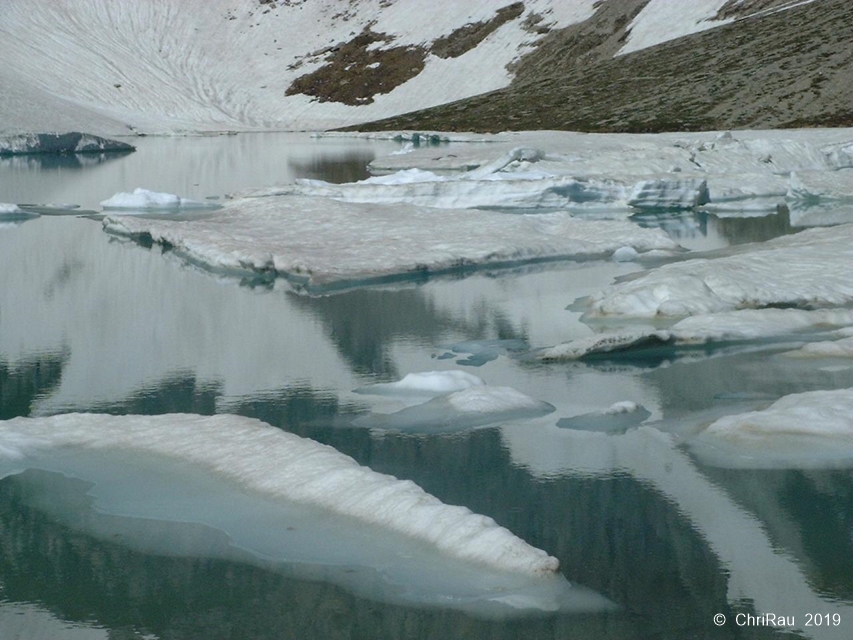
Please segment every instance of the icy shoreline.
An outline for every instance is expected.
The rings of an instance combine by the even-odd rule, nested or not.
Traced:
[[[70,132],[68,133],[38,133],[4,136],[0,136],[0,157],[37,154],[81,154],[104,153],[126,153],[135,151],[135,147],[129,144],[87,133]]]

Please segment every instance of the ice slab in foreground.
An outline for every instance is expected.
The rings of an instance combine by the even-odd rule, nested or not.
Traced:
[[[641,229],[627,221],[591,221],[577,219],[566,213],[519,215],[471,210],[441,210],[402,205],[391,206],[342,203],[327,199],[284,196],[235,200],[205,220],[169,221],[109,216],[103,221],[106,232],[151,240],[171,247],[184,258],[220,272],[253,273],[283,277],[310,290],[332,289],[480,267],[499,267],[549,260],[608,257],[625,245],[642,253],[654,250],[677,250],[677,245],[659,230]]]
[[[425,403],[403,409],[390,415],[371,414],[357,418],[352,424],[358,426],[419,433],[446,433],[501,423],[538,417],[552,413],[556,409],[553,405],[533,398],[511,387],[494,387],[483,385],[476,385],[469,388],[433,398]]]
[[[853,389],[816,391],[785,396],[764,410],[724,417],[714,422],[690,442],[690,448],[703,462],[715,466],[738,468],[796,468],[853,467]]]
[[[428,398],[464,390],[486,384],[482,378],[460,370],[417,372],[408,374],[402,379],[396,382],[388,383],[381,383],[355,389],[356,393],[375,395],[404,396],[424,397]]]
[[[285,563],[288,571],[338,582],[357,591],[395,600],[468,609],[482,613],[608,606],[604,598],[570,586],[557,572],[557,560],[525,543],[487,517],[474,514],[464,507],[445,505],[413,483],[373,472],[330,447],[275,429],[256,420],[234,416],[120,416],[71,414],[42,418],[18,418],[0,423],[0,478],[32,469],[61,474],[90,483],[86,492],[99,518],[76,518],[68,501],[45,499],[47,510],[107,538],[118,528],[131,537],[128,543],[150,552],[234,558],[276,568]],[[159,539],[144,530],[150,527],[163,534],[182,527],[196,525],[196,535]],[[125,523],[115,517],[135,519]]]
[[[142,188],[136,188],[132,193],[122,192],[116,194],[100,203],[105,210],[130,210],[143,212],[192,208],[215,208],[208,203],[180,197],[174,194],[152,191]]]
[[[824,306],[840,306],[853,303],[853,223],[836,227],[806,230],[795,235],[780,237],[767,242],[747,246],[738,254],[716,259],[695,259],[663,266],[632,280],[614,285],[590,297],[586,313],[587,317],[606,316],[644,317],[696,315],[745,308],[757,308],[771,306],[819,307]]]
[[[772,340],[790,338],[801,339],[810,333],[853,326],[853,310],[843,309],[825,309],[810,311],[794,309],[748,309],[718,313],[702,314],[682,319],[667,329],[657,329],[650,327],[631,327],[594,334],[541,350],[534,355],[536,359],[547,361],[574,360],[595,357],[613,357],[630,354],[641,350],[665,347],[699,346],[714,343]]]

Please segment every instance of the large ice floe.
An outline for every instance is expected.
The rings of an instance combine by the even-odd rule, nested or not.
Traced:
[[[828,391],[815,391],[785,396],[763,410],[728,416],[715,421],[690,442],[691,449],[703,462],[716,466],[742,468],[798,468],[853,467],[853,388]]]
[[[810,229],[800,233],[745,247],[734,255],[715,259],[695,259],[663,266],[629,281],[618,283],[591,297],[586,313],[588,317],[615,316],[650,318],[656,316],[673,317],[703,314],[747,308],[756,308],[777,306],[811,308],[848,305],[853,302],[853,223],[830,228]]]
[[[123,543],[151,552],[231,558],[310,577],[329,580],[370,596],[427,605],[451,606],[486,614],[519,611],[607,607],[605,599],[581,588],[572,587],[557,573],[558,560],[522,541],[487,517],[476,515],[463,507],[445,505],[410,482],[373,472],[330,447],[282,431],[248,418],[221,415],[208,417],[190,415],[126,416],[69,414],[43,418],[18,418],[0,423],[0,477],[16,474],[35,482],[46,472],[84,481],[83,497],[73,502],[45,495],[38,504],[52,515],[94,535],[109,537],[121,530]]]
[[[647,179],[618,175],[562,175],[552,172],[557,167],[551,163],[549,169],[537,170],[535,165],[545,154],[535,149],[518,147],[474,169],[455,175],[442,175],[416,168],[404,169],[392,174],[372,177],[354,183],[334,184],[318,180],[300,179],[293,185],[248,191],[241,195],[261,196],[284,195],[319,196],[347,202],[396,204],[403,203],[441,208],[539,208],[580,210],[625,208],[629,206],[639,209],[692,209],[707,202],[707,185],[701,177],[683,177],[677,174]]]
[[[853,309],[829,309],[809,310],[765,308],[702,314],[684,318],[666,329],[643,326],[630,326],[597,333],[535,352],[535,359],[548,361],[577,360],[588,358],[604,358],[629,357],[643,351],[751,341],[801,340],[814,337],[816,333],[853,326]]]
[[[503,267],[529,262],[608,257],[622,247],[629,246],[642,253],[657,250],[676,251],[677,245],[659,230],[642,229],[626,221],[603,222],[577,219],[566,213],[519,215],[474,210],[456,211],[400,205],[389,206],[342,203],[324,198],[282,197],[245,198],[228,203],[223,209],[202,220],[170,221],[108,216],[103,227],[110,233],[145,239],[171,247],[183,258],[220,272],[282,276],[302,288],[323,290],[481,267]]]

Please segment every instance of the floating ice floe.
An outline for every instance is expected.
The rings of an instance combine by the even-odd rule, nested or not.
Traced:
[[[691,209],[707,201],[707,187],[704,178],[666,174],[650,179],[639,179],[635,176],[613,175],[555,174],[547,169],[535,170],[536,165],[543,157],[542,152],[532,148],[518,147],[469,171],[454,175],[440,175],[414,167],[352,183],[335,184],[317,180],[300,179],[293,185],[248,191],[241,195],[257,197],[277,195],[295,195],[330,198],[346,202],[395,204],[402,203],[441,208],[558,208],[586,210],[592,208]],[[559,163],[550,163],[548,167],[559,167]]]
[[[838,340],[833,340],[809,343],[796,350],[782,354],[789,357],[802,358],[853,358],[853,337],[849,337]]]
[[[136,149],[129,144],[104,138],[90,134],[75,132],[69,133],[32,133],[9,136],[0,136],[0,156],[35,154],[78,154],[112,152],[130,152]]]
[[[356,393],[375,395],[392,395],[426,397],[433,397],[459,391],[486,384],[481,377],[459,370],[450,370],[446,371],[437,371],[410,373],[400,380],[392,383],[381,383],[355,389]]]
[[[585,431],[600,432],[611,434],[623,434],[629,429],[637,427],[652,414],[646,408],[631,401],[622,401],[613,404],[606,409],[558,420],[556,426],[561,428]]]
[[[703,462],[716,466],[740,468],[798,468],[853,467],[853,389],[815,391],[785,396],[763,410],[725,417],[715,421],[690,442],[690,446]]]
[[[271,197],[235,200],[204,220],[174,221],[108,216],[103,223],[108,232],[133,237],[143,237],[171,247],[182,257],[219,272],[258,273],[270,276],[281,276],[308,290],[337,288],[489,266],[498,268],[532,262],[608,257],[620,247],[629,246],[642,253],[657,250],[677,251],[678,246],[659,230],[641,229],[627,221],[583,221],[565,213],[513,215],[473,210],[460,211],[420,208],[407,205],[386,206],[343,203],[321,198]]]
[[[573,360],[596,357],[617,357],[621,354],[627,355],[647,349],[658,349],[662,347],[684,347],[720,343],[782,339],[791,337],[800,338],[808,333],[853,325],[853,310],[845,309],[800,310],[767,308],[769,309],[747,309],[727,312],[703,314],[682,319],[667,329],[657,329],[649,327],[630,327],[615,331],[610,331],[583,337],[539,351],[535,355],[536,359],[548,361]]]
[[[800,201],[807,203],[815,203],[829,201],[853,201],[853,169],[845,169],[832,172],[827,171],[819,172],[815,171],[791,172],[788,191],[786,195],[789,200]]]
[[[276,429],[251,418],[220,415],[121,416],[71,414],[42,418],[19,418],[0,423],[0,478],[30,470],[60,474],[88,482],[87,499],[69,502],[47,494],[38,502],[55,515],[104,538],[121,529],[128,544],[159,552],[237,559],[336,582],[354,590],[389,599],[491,612],[498,610],[549,610],[608,606],[604,599],[583,589],[572,588],[556,573],[558,561],[524,542],[486,516],[476,515],[463,507],[445,505],[413,483],[370,471],[332,448]],[[146,534],[146,527],[165,533],[195,528],[194,536],[161,539]],[[94,512],[83,518],[70,512],[91,502]]]
[[[33,218],[39,217],[39,214],[21,209],[16,204],[6,203],[0,203],[0,221],[8,222],[21,221]]]
[[[216,206],[208,203],[180,197],[174,194],[152,191],[137,187],[132,193],[122,192],[116,194],[100,203],[105,210],[130,210],[146,212],[150,211],[183,209],[190,208],[212,208]]]
[[[734,255],[716,259],[696,259],[662,266],[635,279],[614,285],[592,296],[588,302],[587,317],[616,316],[641,317],[697,315],[738,309],[777,306],[813,307],[846,305],[853,302],[853,223],[832,228],[807,230],[795,235],[780,237],[767,242],[747,246]]]
[[[466,389],[436,397],[422,404],[406,408],[392,414],[371,414],[357,418],[354,422],[356,426],[422,433],[445,433],[547,415],[555,410],[554,406],[530,397],[511,387],[494,387],[482,385],[476,385]]]

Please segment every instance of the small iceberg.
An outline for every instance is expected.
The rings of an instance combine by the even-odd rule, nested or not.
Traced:
[[[556,408],[549,403],[537,400],[511,387],[496,387],[477,385],[464,390],[437,397],[418,405],[405,408],[393,414],[371,414],[359,417],[352,423],[356,426],[419,433],[450,433],[473,428],[538,417],[552,413]]]
[[[39,217],[39,214],[34,212],[28,211],[21,209],[18,205],[10,203],[0,203],[0,222],[14,222],[23,221]]]
[[[181,209],[216,208],[213,204],[180,197],[174,194],[152,191],[137,187],[132,193],[122,192],[116,194],[100,203],[105,210],[135,210],[144,212]]]
[[[829,391],[817,391],[788,395],[778,400],[765,409],[725,417],[715,421],[689,442],[690,449],[705,463],[713,466],[739,468],[853,468],[853,388]]]
[[[560,428],[604,433],[618,435],[626,433],[629,429],[636,428],[652,414],[644,407],[632,401],[620,401],[603,410],[561,419],[555,425]]]
[[[461,370],[451,370],[449,371],[437,371],[410,373],[400,380],[392,383],[381,383],[355,389],[354,392],[359,394],[416,397],[424,397],[428,398],[464,390],[477,386],[485,385],[484,379]]]

